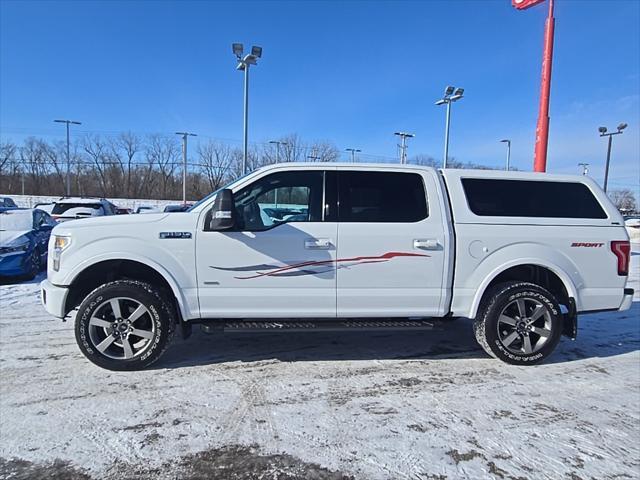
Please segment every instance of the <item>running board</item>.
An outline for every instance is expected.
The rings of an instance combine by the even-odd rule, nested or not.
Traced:
[[[432,330],[438,321],[418,319],[414,320],[404,319],[372,319],[362,320],[354,319],[332,320],[285,320],[281,321],[265,320],[240,320],[223,320],[206,322],[201,324],[202,331],[209,334],[217,333],[246,332],[279,332],[302,331],[327,332],[339,331],[400,330]]]

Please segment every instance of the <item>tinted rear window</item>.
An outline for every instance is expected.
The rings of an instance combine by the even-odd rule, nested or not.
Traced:
[[[471,210],[474,214],[481,216],[530,217],[605,219],[607,215],[588,187],[582,183],[489,179],[467,178],[462,180],[463,187]]]
[[[98,210],[102,209],[102,205],[99,203],[94,204],[88,203],[56,203],[52,211],[52,214],[59,215],[64,213],[71,209],[80,208]]]
[[[428,211],[424,184],[420,175],[411,173],[344,171],[340,171],[339,176],[339,222],[371,222],[390,223],[415,222],[425,219],[428,215]]]

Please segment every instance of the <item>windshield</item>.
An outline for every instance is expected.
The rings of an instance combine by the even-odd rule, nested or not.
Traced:
[[[7,211],[7,212],[0,214],[0,231],[25,231],[32,230],[33,226],[32,211]]]
[[[231,189],[238,183],[246,177],[255,172],[251,172],[242,176],[222,187],[221,187],[200,200],[191,206],[186,212],[190,212],[214,196],[222,190],[227,189]]]
[[[100,210],[102,206],[100,203],[58,203],[53,207],[52,214],[55,215],[60,215],[73,208],[84,208],[96,210]]]

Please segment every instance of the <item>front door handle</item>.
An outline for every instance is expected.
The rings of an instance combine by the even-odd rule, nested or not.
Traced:
[[[304,245],[306,249],[329,249],[332,247],[332,243],[331,239],[325,238],[320,238],[318,239],[305,239]]]
[[[439,248],[439,244],[437,239],[414,239],[413,244],[414,248],[425,250],[435,250]]]

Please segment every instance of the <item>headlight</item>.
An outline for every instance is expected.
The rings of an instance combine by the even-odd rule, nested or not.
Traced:
[[[65,249],[67,248],[71,241],[71,238],[67,236],[63,236],[55,235],[54,238],[54,248],[55,250],[59,250],[61,252]]]
[[[60,271],[61,253],[71,244],[71,238],[67,236],[54,235],[53,262],[53,271]]]

